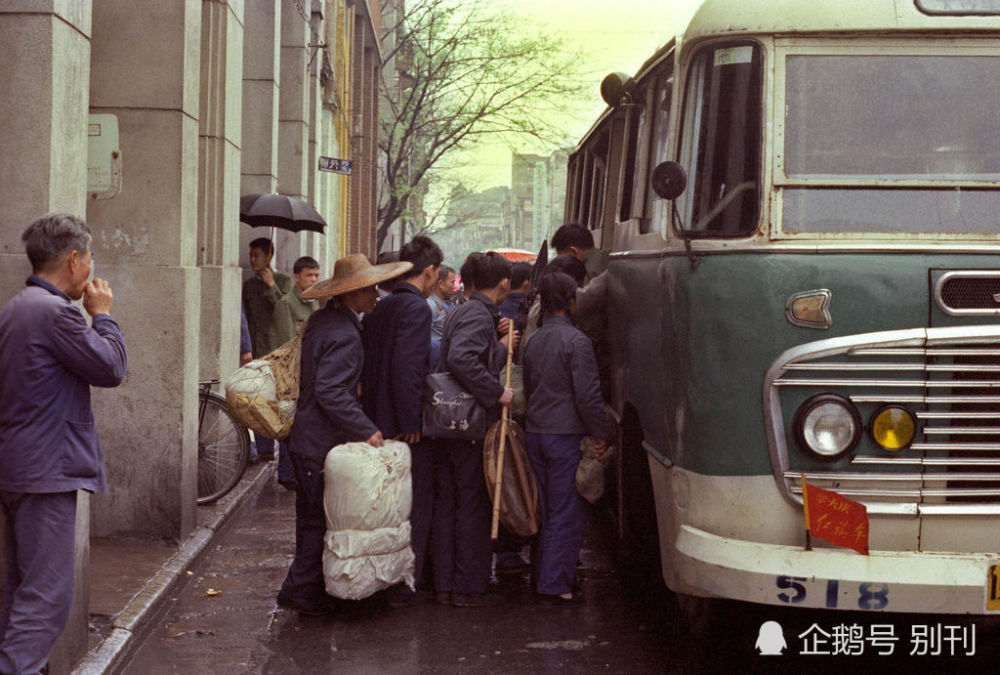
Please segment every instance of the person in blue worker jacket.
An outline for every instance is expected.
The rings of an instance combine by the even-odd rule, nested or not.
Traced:
[[[0,614],[0,673],[40,673],[45,667],[50,649],[68,621],[74,593],[75,534],[77,491],[104,492],[106,484],[103,456],[91,407],[90,386],[115,387],[125,378],[127,361],[123,333],[110,314],[114,296],[107,282],[92,275],[91,233],[81,218],[65,214],[47,214],[30,225],[21,237],[33,271],[24,289],[0,310],[0,499],[5,511],[4,543],[7,571]],[[73,302],[82,299],[83,308],[92,318],[91,326]]]

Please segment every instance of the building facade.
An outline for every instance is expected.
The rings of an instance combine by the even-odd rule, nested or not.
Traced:
[[[225,379],[238,365],[240,294],[249,241],[258,236],[275,236],[277,270],[288,272],[299,255],[313,255],[328,276],[337,257],[349,253],[373,254],[379,67],[378,12],[375,0],[173,0],[151,3],[128,0],[13,0],[0,4],[0,87],[1,145],[8,159],[0,169],[4,216],[0,223],[0,303],[18,293],[30,271],[20,238],[25,226],[44,213],[60,210],[85,217],[93,233],[97,275],[109,281],[115,293],[114,314],[126,335],[130,370],[121,388],[94,391],[94,408],[104,450],[110,490],[102,495],[79,494],[77,598],[70,624],[52,655],[53,669],[65,669],[84,653],[87,641],[87,554],[89,537],[126,533],[181,540],[195,529],[199,379]],[[239,196],[275,190],[311,202],[329,223],[325,234],[276,232],[239,223]],[[115,115],[118,123],[122,190],[111,199],[88,193],[89,114]],[[352,160],[351,175],[319,171],[319,156]]]

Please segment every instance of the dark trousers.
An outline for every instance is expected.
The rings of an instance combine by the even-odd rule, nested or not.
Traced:
[[[276,450],[278,454],[277,461],[277,478],[280,484],[289,484],[295,482],[295,474],[290,457],[287,442],[281,442],[255,434],[256,449],[258,457],[264,458],[273,456]]]
[[[527,450],[537,481],[541,514],[541,524],[536,551],[535,568],[537,592],[545,594],[558,595],[572,592],[575,570],[589,513],[589,503],[577,493],[575,475],[581,457],[580,443],[584,436],[580,434],[544,434],[526,433]]]
[[[279,594],[284,600],[307,606],[327,601],[322,564],[326,526],[323,499],[324,491],[323,458],[290,453],[298,487],[296,494],[296,537],[295,556]]]
[[[288,448],[288,442],[283,442],[279,443],[275,442],[275,444],[278,448],[277,471],[277,478],[280,484],[295,484],[295,473]]]
[[[431,552],[434,569],[435,591],[452,591],[463,594],[481,594],[487,591],[490,575],[491,552],[490,529],[492,510],[485,484],[482,457],[482,441],[435,441],[434,492],[434,507],[431,537]]]
[[[275,451],[275,440],[263,436],[255,433],[254,438],[255,436],[256,449],[259,457],[269,457],[273,455]]]
[[[49,651],[68,621],[74,593],[75,530],[77,495],[75,491],[55,493],[16,493],[0,491],[0,497],[5,513],[4,543],[8,568],[0,613],[0,673],[38,673],[45,666]]]
[[[434,447],[430,441],[422,441],[410,446],[411,458],[412,505],[410,514],[411,534],[411,548],[415,556],[414,577],[416,584],[420,584],[424,571],[430,540],[434,508]]]

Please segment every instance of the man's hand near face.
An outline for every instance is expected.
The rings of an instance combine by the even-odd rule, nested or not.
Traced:
[[[260,278],[269,288],[274,286],[275,281],[273,271],[269,267],[265,267],[257,273]]]
[[[113,303],[113,295],[109,285],[104,279],[96,278],[86,284],[84,288],[83,306],[90,316],[95,316],[99,314],[110,314]]]

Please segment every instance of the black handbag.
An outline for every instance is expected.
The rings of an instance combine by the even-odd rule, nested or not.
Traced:
[[[481,440],[485,438],[487,429],[486,418],[486,410],[472,394],[468,393],[451,373],[445,372],[429,373],[425,379],[425,394],[423,404],[423,436],[436,439],[471,440]]]

